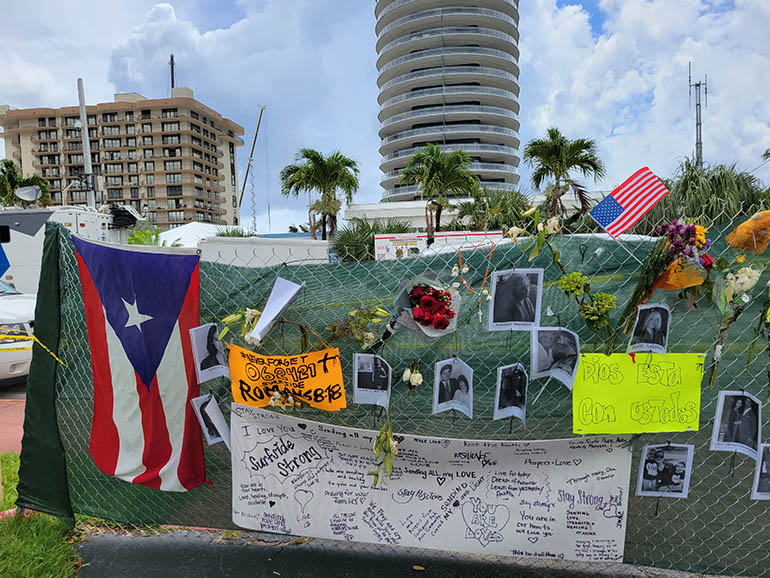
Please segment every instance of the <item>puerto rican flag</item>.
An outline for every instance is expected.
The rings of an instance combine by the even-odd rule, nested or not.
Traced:
[[[97,467],[104,473],[132,483],[167,491],[186,491],[206,481],[201,431],[190,400],[199,395],[189,330],[199,325],[199,260],[197,255],[164,252],[147,248],[132,250],[86,241],[73,235],[82,288],[92,363],[94,390],[90,453]]]

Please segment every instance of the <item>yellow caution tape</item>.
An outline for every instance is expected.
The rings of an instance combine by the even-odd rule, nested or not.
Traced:
[[[26,334],[22,335],[16,335],[0,334],[0,339],[7,339],[21,341],[34,341],[54,358],[59,363],[64,367],[68,366],[63,362],[47,347],[35,336],[30,336]],[[22,348],[0,348],[0,351],[12,351],[31,350],[33,347],[26,347]],[[9,330],[19,333],[22,332],[18,330]]]

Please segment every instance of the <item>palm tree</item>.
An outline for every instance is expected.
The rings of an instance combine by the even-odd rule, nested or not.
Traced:
[[[457,214],[454,220],[448,225],[451,230],[474,230],[478,231],[505,230],[509,227],[514,226],[524,227],[529,219],[521,216],[531,206],[531,201],[528,197],[517,190],[508,191],[483,190],[473,193],[473,200],[460,202],[456,205]]]
[[[50,203],[50,187],[48,181],[37,175],[23,177],[12,160],[8,159],[0,160],[0,203],[4,206],[12,206],[18,203],[19,199],[15,195],[16,190],[22,187],[33,186],[39,187],[42,192],[39,201],[41,205],[46,206]]]
[[[768,161],[766,160],[770,160],[770,148],[768,148],[762,155],[762,159]]]
[[[311,236],[315,239],[315,228],[313,218],[313,211],[321,213],[322,240],[327,240],[326,226],[328,216],[329,222],[329,235],[333,236],[336,230],[337,214],[342,206],[337,196],[337,190],[342,191],[348,204],[352,202],[352,198],[359,186],[359,169],[356,161],[336,151],[326,157],[318,151],[308,148],[303,148],[296,154],[296,163],[288,165],[282,169],[280,176],[282,184],[282,194],[286,196],[298,196],[307,191],[309,198],[309,220]],[[320,199],[315,203],[310,203],[310,195],[314,189],[320,193]]]
[[[440,232],[441,214],[443,208],[450,207],[448,197],[455,196],[470,196],[478,190],[478,178],[468,169],[471,159],[467,152],[460,150],[449,153],[443,153],[438,145],[428,143],[423,150],[413,155],[409,160],[401,175],[401,184],[408,185],[417,184],[423,195],[431,200],[426,204],[426,220],[427,242],[430,246],[434,240],[434,232]],[[435,210],[435,229],[433,223],[433,214]]]
[[[524,149],[524,160],[533,168],[532,183],[537,190],[548,179],[555,180],[545,191],[547,209],[551,215],[560,215],[566,212],[561,197],[571,188],[580,204],[580,213],[585,213],[589,207],[589,198],[587,190],[570,175],[571,171],[576,170],[586,177],[592,176],[596,182],[605,175],[605,164],[599,159],[596,142],[590,139],[579,139],[571,140],[562,135],[557,128],[552,127],[547,130],[547,138],[531,140]]]

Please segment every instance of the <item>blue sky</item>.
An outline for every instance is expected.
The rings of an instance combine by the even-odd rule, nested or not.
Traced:
[[[169,95],[168,55],[176,53],[177,84],[191,87],[199,99],[245,127],[247,144],[253,133],[258,103],[268,105],[255,157],[254,183],[259,231],[267,231],[266,200],[271,203],[273,232],[303,220],[307,210],[301,200],[280,198],[278,174],[299,148],[309,146],[327,153],[339,149],[360,161],[361,185],[356,202],[374,202],[380,200],[374,2],[364,0],[254,0],[180,0],[162,4],[152,0],[79,0],[77,8],[51,0],[31,0],[4,6],[4,17],[18,24],[5,32],[4,74],[0,76],[0,101],[16,107],[72,105],[76,99],[75,78],[84,77],[88,102],[110,101],[114,92],[137,91],[150,98]],[[521,143],[543,134],[549,126],[558,126],[566,136],[595,138],[609,172],[602,183],[587,183],[591,189],[607,190],[644,164],[667,177],[694,148],[694,115],[687,100],[687,62],[691,60],[697,77],[709,73],[709,108],[704,111],[704,158],[709,163],[735,163],[744,170],[758,166],[761,153],[770,146],[770,51],[770,2],[754,0],[524,0],[520,3]],[[528,167],[521,166],[522,190],[531,192]],[[770,163],[755,173],[770,184]],[[239,152],[241,171],[248,153],[244,146]],[[251,206],[247,199],[241,214],[248,220]]]

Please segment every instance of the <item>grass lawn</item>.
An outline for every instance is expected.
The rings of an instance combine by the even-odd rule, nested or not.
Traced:
[[[50,516],[42,514],[26,517],[11,517],[0,520],[0,576],[4,578],[69,578],[75,576],[76,554],[69,542],[70,528],[64,523]],[[13,453],[5,453],[0,455],[2,470],[3,499],[0,512],[14,507],[18,478],[19,456]]]

